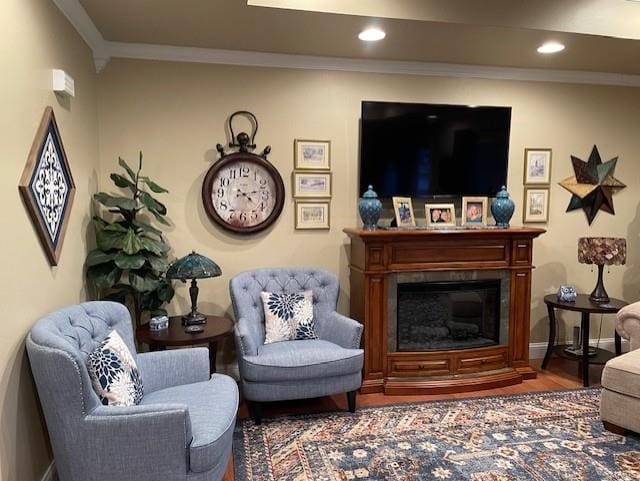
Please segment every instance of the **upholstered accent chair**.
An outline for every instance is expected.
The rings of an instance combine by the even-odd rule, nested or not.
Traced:
[[[334,275],[323,270],[311,268],[268,268],[240,273],[230,281],[231,298],[236,319],[235,337],[243,396],[249,403],[251,415],[258,424],[262,418],[262,402],[319,397],[346,392],[350,411],[354,413],[356,404],[356,391],[361,385],[364,356],[360,344],[362,329],[361,323],[335,312],[339,293],[339,282]],[[314,317],[318,339],[287,341],[265,344],[265,323],[261,292],[296,293],[311,289],[313,293]]]
[[[36,323],[27,338],[27,350],[49,433],[58,474],[60,481],[217,481],[223,478],[229,460],[238,402],[238,389],[235,381],[227,376],[215,374],[210,377],[208,352],[207,348],[185,349],[136,354],[129,312],[123,305],[109,302],[88,302],[51,313]],[[142,377],[144,392],[141,404],[129,407],[103,406],[94,391],[85,365],[87,356],[111,331],[116,329],[134,356]]]
[[[607,362],[602,374],[601,417],[607,429],[620,433],[629,430],[640,434],[640,301],[625,307],[618,312],[616,329],[620,336],[630,341],[630,352],[614,358]]]

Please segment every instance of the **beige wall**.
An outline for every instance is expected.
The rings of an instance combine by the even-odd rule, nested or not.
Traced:
[[[639,248],[640,218],[637,193],[640,186],[640,136],[636,133],[640,111],[640,89],[542,83],[419,77],[117,60],[99,77],[101,185],[105,188],[118,155],[134,158],[138,149],[144,149],[147,173],[172,191],[166,199],[173,225],[166,235],[177,257],[195,249],[219,262],[224,272],[223,278],[201,281],[201,308],[208,313],[230,312],[227,282],[236,272],[261,266],[298,265],[318,265],[340,274],[343,291],[340,309],[348,311],[348,246],[341,228],[357,225],[358,134],[361,99],[513,106],[508,187],[517,205],[514,224],[522,223],[522,188],[524,147],[553,147],[553,169],[549,231],[535,243],[532,316],[532,341],[545,341],[547,333],[547,320],[542,297],[564,283],[575,283],[582,292],[590,292],[596,279],[587,266],[577,265],[576,242],[580,235],[615,235],[629,238],[629,263],[626,268],[614,267],[606,279],[610,295],[637,300],[640,283]],[[272,144],[271,158],[287,183],[287,198],[284,211],[276,226],[267,232],[249,237],[231,236],[210,223],[203,211],[199,194],[203,176],[216,157],[215,144],[225,140],[224,128],[226,116],[238,109],[250,109],[260,120],[259,145]],[[298,232],[293,227],[294,210],[290,192],[290,177],[293,166],[293,142],[295,138],[331,139],[334,190],[330,232]],[[596,142],[605,160],[619,155],[617,176],[630,187],[615,196],[616,217],[601,213],[589,228],[582,212],[564,213],[570,197],[556,183],[571,174],[570,154],[586,157]],[[181,286],[171,308],[174,313],[187,310],[186,289]],[[608,323],[602,337],[613,337]]]
[[[0,81],[0,134],[2,149],[2,170],[0,195],[2,236],[0,255],[3,276],[0,293],[3,318],[0,342],[0,479],[8,481],[39,481],[52,460],[24,347],[24,341],[28,331],[39,317],[52,310],[84,299],[83,271],[89,215],[90,195],[96,190],[98,157],[95,75],[91,54],[82,40],[50,0],[3,0],[0,4],[0,18],[4,19],[0,34],[0,55],[2,70]],[[77,189],[65,242],[58,267],[50,267],[19,196],[17,187],[37,128],[46,105],[53,105]],[[63,68],[76,79],[76,97],[69,102],[58,100],[50,90],[50,72],[51,68]]]

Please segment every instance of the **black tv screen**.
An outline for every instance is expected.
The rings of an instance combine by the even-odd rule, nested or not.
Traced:
[[[511,107],[501,107],[401,103],[362,101],[360,157],[360,194],[371,184],[380,197],[404,196],[419,197],[476,195],[481,196],[494,196],[506,182],[507,174]]]

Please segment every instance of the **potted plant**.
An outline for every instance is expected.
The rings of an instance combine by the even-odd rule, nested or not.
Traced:
[[[142,175],[142,152],[140,152],[138,170],[134,171],[123,158],[119,158],[119,164],[124,170],[123,175],[114,172],[109,176],[115,185],[128,195],[117,195],[101,192],[94,195],[94,199],[106,209],[106,216],[94,216],[94,223],[97,248],[88,253],[86,262],[88,279],[93,283],[101,298],[116,301],[132,307],[134,320],[137,327],[141,324],[143,317],[167,314],[163,306],[173,298],[174,291],[170,281],[164,276],[168,267],[167,254],[170,248],[165,242],[161,230],[151,224],[153,219],[161,225],[169,225],[165,217],[167,212],[166,207],[151,194],[169,193],[166,189],[160,186],[147,177]]]

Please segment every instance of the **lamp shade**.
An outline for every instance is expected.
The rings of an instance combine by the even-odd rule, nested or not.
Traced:
[[[212,260],[193,251],[191,253],[173,262],[168,269],[166,276],[167,278],[184,280],[189,279],[197,279],[217,277],[222,274],[220,267]]]
[[[584,237],[579,239],[578,244],[578,262],[584,264],[607,265],[624,265],[626,262],[626,240],[622,238],[596,237]]]

